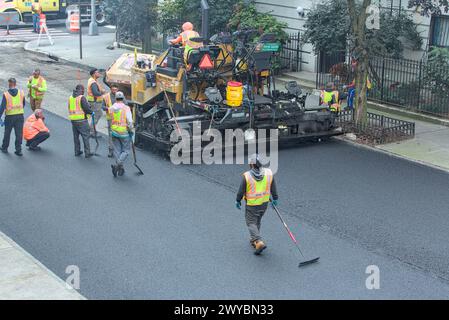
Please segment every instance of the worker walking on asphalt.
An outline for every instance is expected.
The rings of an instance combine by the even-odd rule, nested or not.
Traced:
[[[90,130],[88,120],[88,115],[93,115],[94,113],[91,109],[89,104],[87,100],[84,96],[84,85],[77,85],[77,86],[73,93],[69,98],[68,104],[69,118],[72,124],[72,129],[74,138],[75,156],[78,157],[82,155],[80,140],[80,134],[83,140],[85,157],[88,158],[92,157],[93,155],[90,150],[90,144],[89,140],[90,134]]]
[[[50,132],[45,123],[45,117],[42,109],[36,109],[32,115],[28,117],[24,124],[23,135],[24,139],[27,141],[26,144],[30,151],[39,151],[42,149],[38,146],[45,141],[50,137]]]
[[[115,96],[118,91],[118,86],[116,85],[111,85],[111,91],[103,96],[103,108],[102,108],[106,113],[106,117],[108,124],[108,155],[109,159],[114,157],[113,152],[113,145],[112,138],[111,123],[112,121],[109,113],[109,109],[116,101]]]
[[[130,153],[133,134],[132,132],[133,128],[133,120],[130,108],[124,103],[125,97],[123,93],[119,91],[116,94],[116,102],[109,108],[109,112],[111,119],[111,125],[113,148],[114,155],[116,163],[115,165],[111,165],[112,171],[114,177],[123,176],[125,172],[123,165]]]
[[[260,233],[261,225],[261,221],[267,209],[271,196],[273,200],[273,205],[277,206],[278,197],[275,180],[272,171],[267,168],[263,168],[259,156],[256,154],[250,157],[249,165],[251,169],[243,174],[242,181],[238,193],[237,192],[236,205],[237,209],[241,210],[241,200],[244,198],[246,202],[245,219],[250,235],[250,242],[254,249],[256,255],[260,255],[267,247],[263,241]]]
[[[41,75],[40,69],[35,69],[32,76],[29,79],[27,85],[29,91],[30,105],[33,112],[37,109],[41,109],[41,107],[45,92],[47,91],[47,84],[45,79]]]
[[[16,79],[11,77],[8,81],[9,88],[8,91],[4,92],[0,108],[0,125],[4,125],[5,127],[3,142],[1,149],[2,153],[8,153],[8,149],[10,142],[11,131],[14,129],[15,137],[15,154],[18,156],[22,156],[22,145],[23,133],[24,117],[25,95],[23,91],[16,88]],[[5,111],[5,119],[4,124],[1,118]]]
[[[106,92],[101,85],[99,80],[101,75],[98,69],[93,69],[89,72],[91,76],[88,81],[87,94],[87,99],[91,106],[92,111],[95,113],[94,122],[90,127],[91,137],[95,136],[94,128],[93,126],[98,124],[99,121],[102,116],[103,96]]]

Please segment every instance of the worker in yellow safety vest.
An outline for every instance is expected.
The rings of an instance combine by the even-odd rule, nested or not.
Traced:
[[[113,152],[116,163],[111,165],[112,171],[114,177],[123,176],[125,172],[124,168],[124,164],[130,153],[133,134],[133,120],[130,107],[124,103],[125,97],[122,91],[118,91],[115,96],[116,101],[109,109],[109,113],[111,120],[111,130],[113,146]]]
[[[68,103],[68,107],[69,119],[72,125],[72,130],[74,138],[75,156],[78,157],[82,155],[80,140],[80,134],[82,138],[84,146],[84,153],[86,158],[91,158],[93,155],[90,150],[90,143],[89,139],[90,135],[90,130],[88,121],[89,115],[94,114],[87,100],[84,96],[84,85],[78,84],[72,94],[69,98]]]
[[[192,23],[191,22],[187,22],[183,24],[182,28],[183,32],[179,35],[179,37],[170,41],[171,45],[181,44],[184,49],[184,59],[187,65],[187,63],[189,54],[192,50],[197,49],[198,49],[204,46],[202,42],[196,42],[191,39],[198,38],[201,36],[197,33],[199,32],[194,31],[194,27]]]
[[[32,76],[28,80],[27,86],[29,90],[30,105],[32,110],[34,111],[41,108],[44,95],[47,90],[47,83],[45,79],[41,74],[40,69],[35,69]]]
[[[3,142],[1,149],[2,153],[8,153],[8,149],[10,142],[11,131],[14,129],[15,137],[15,154],[18,156],[22,156],[22,147],[23,135],[24,117],[25,95],[22,90],[17,89],[16,84],[16,79],[11,77],[8,81],[9,89],[3,93],[2,101],[0,105],[0,125],[5,127]],[[5,113],[5,122],[1,120],[3,113]]]
[[[241,210],[241,202],[243,198],[246,202],[245,215],[246,222],[250,235],[250,243],[255,250],[255,255],[260,255],[267,247],[262,238],[260,233],[261,225],[261,221],[268,207],[268,203],[270,202],[270,197],[272,197],[272,202],[275,207],[278,203],[278,195],[276,185],[272,171],[267,168],[263,168],[259,154],[251,155],[249,162],[250,166],[250,170],[244,173],[236,199],[236,208]]]
[[[91,106],[92,111],[95,113],[94,122],[90,124],[91,137],[95,137],[94,130],[94,125],[97,125],[103,115],[102,111],[103,101],[103,96],[106,92],[100,83],[101,74],[98,69],[95,68],[90,71],[90,77],[88,81],[87,88],[87,99]]]
[[[341,111],[341,107],[339,98],[340,96],[339,91],[335,89],[335,86],[331,83],[327,83],[326,87],[325,89],[320,91],[320,105],[325,105],[333,112],[339,112]]]
[[[113,158],[113,145],[112,140],[111,121],[111,117],[109,113],[109,109],[116,101],[115,95],[119,90],[118,86],[114,84],[113,83],[110,87],[111,91],[103,95],[103,105],[102,110],[105,111],[108,124],[108,156],[109,158]]]

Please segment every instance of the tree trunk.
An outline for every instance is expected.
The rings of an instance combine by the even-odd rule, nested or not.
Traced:
[[[151,54],[152,52],[152,33],[151,26],[148,24],[147,23],[143,29],[142,42],[142,52],[145,53]]]
[[[366,11],[372,0],[364,0],[361,6],[357,7],[355,0],[348,0],[348,6],[349,14],[351,21],[353,47],[353,54],[357,59],[357,65],[355,69],[355,89],[356,93],[354,107],[355,105],[355,117],[356,125],[365,125],[367,120],[367,80],[369,64],[369,59],[366,45],[366,22],[367,16]]]

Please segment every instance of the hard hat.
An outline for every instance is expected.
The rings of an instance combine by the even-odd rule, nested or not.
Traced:
[[[185,22],[182,27],[183,31],[187,31],[195,29],[194,28],[193,24],[190,22]]]
[[[125,99],[125,97],[123,93],[124,92],[119,91],[115,94],[115,98],[118,99]]]
[[[249,164],[252,165],[257,166],[255,167],[261,168],[262,166],[261,160],[259,155],[258,154],[254,154],[250,156],[249,160]]]

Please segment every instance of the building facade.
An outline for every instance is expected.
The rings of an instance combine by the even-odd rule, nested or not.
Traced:
[[[408,8],[408,0],[372,0],[373,4],[378,5],[381,10],[399,11],[409,13],[416,25],[418,31],[423,39],[423,44],[421,50],[413,50],[404,42],[405,49],[404,58],[417,60],[421,59],[431,46],[449,47],[449,15],[429,17],[422,16],[420,13]],[[305,30],[304,25],[307,19],[307,15],[311,8],[322,1],[316,0],[256,0],[256,5],[259,11],[269,13],[277,18],[281,21],[286,22],[288,26],[286,31],[290,33],[298,33],[303,34]],[[310,43],[302,43],[302,57],[301,70],[313,72],[317,71],[316,55]],[[305,15],[304,17],[298,14],[298,7],[302,8]]]

